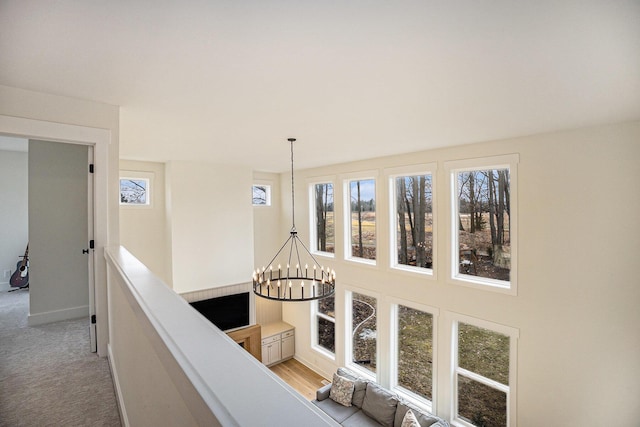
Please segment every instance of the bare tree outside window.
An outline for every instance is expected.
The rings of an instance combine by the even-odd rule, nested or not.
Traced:
[[[270,197],[270,185],[252,185],[252,204],[255,206],[270,206],[271,202]]]
[[[511,258],[510,219],[510,176],[509,169],[492,169],[488,170],[472,170],[457,173],[458,227],[459,261],[459,273],[504,281],[510,281]]]
[[[396,242],[397,254],[397,264],[431,269],[433,265],[433,221],[432,198],[432,176],[428,175],[401,176],[395,179],[396,198],[395,202],[396,210],[397,238]]]
[[[335,229],[334,206],[334,193],[333,184],[329,183],[323,183],[314,185],[314,196],[316,236],[315,249],[322,252],[335,253]]]
[[[365,259],[376,260],[376,213],[375,190],[375,179],[352,181],[349,184],[350,201],[351,251],[351,256]]]
[[[138,178],[120,178],[120,204],[131,205],[149,205],[149,200],[148,194],[149,186],[149,180]]]

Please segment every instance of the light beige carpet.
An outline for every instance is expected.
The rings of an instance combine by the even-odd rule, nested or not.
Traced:
[[[14,292],[0,291],[0,427],[41,426],[121,426],[108,360],[90,352],[88,319],[65,321],[34,327],[27,326],[28,301],[28,291],[22,290]]]

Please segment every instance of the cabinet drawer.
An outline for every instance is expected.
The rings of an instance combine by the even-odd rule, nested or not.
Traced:
[[[283,339],[284,338],[285,338],[294,336],[294,331],[292,330],[284,332],[281,334]]]
[[[280,335],[273,335],[275,336],[267,337],[262,339],[262,345],[264,345],[280,341]]]

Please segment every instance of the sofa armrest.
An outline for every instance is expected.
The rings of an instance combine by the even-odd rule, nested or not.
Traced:
[[[317,390],[316,394],[316,398],[319,402],[320,401],[327,399],[330,395],[331,383],[330,383],[326,385]]]

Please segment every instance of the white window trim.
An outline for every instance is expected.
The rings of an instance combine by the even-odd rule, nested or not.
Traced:
[[[474,427],[473,425],[458,417],[458,395],[457,378],[459,374],[506,393],[507,405],[507,426],[516,427],[517,421],[517,351],[519,335],[518,329],[489,321],[456,313],[448,312],[447,317],[450,321],[452,355],[451,360],[450,378],[451,394],[451,424],[455,426]],[[465,369],[458,367],[458,325],[461,322],[505,335],[509,337],[509,385],[505,385]]]
[[[447,260],[448,268],[448,282],[469,287],[513,295],[517,295],[518,236],[518,178],[517,167],[519,160],[519,154],[510,154],[508,155],[470,159],[445,162],[444,166],[448,180],[449,196],[449,225],[450,237],[448,241],[448,248],[449,256]],[[459,255],[457,212],[457,183],[456,174],[460,172],[478,170],[488,170],[491,169],[510,169],[510,244],[511,258],[510,281],[506,282],[489,278],[484,278],[458,273]]]
[[[344,236],[344,259],[349,262],[357,263],[362,265],[377,266],[377,261],[379,257],[379,226],[378,207],[379,199],[378,194],[379,190],[378,171],[365,171],[363,172],[342,175],[341,178],[343,182],[343,192]],[[351,226],[351,203],[350,182],[355,181],[364,181],[366,180],[373,180],[375,185],[376,221],[375,227],[376,241],[376,259],[373,260],[352,256]],[[335,195],[334,200],[335,203]]]
[[[146,204],[137,204],[123,203],[119,201],[120,208],[133,209],[148,209],[153,208],[153,199],[152,194],[154,190],[154,179],[155,175],[152,171],[120,170],[118,184],[118,195],[120,198],[120,181],[124,179],[144,180],[147,184],[146,192],[147,200]]]
[[[385,169],[384,172],[388,182],[389,190],[388,198],[389,206],[389,269],[395,271],[400,271],[411,274],[436,280],[437,250],[437,224],[436,181],[437,163],[427,163],[429,164],[414,165],[410,166]],[[395,179],[404,176],[415,176],[417,175],[431,175],[432,197],[432,213],[433,223],[432,238],[433,242],[432,253],[432,262],[433,267],[430,269],[398,264],[397,259],[396,216],[396,200]]]
[[[437,334],[438,328],[439,309],[434,307],[406,300],[395,298],[389,298],[391,312],[390,321],[390,351],[389,360],[390,382],[390,388],[404,398],[417,405],[426,409],[431,413],[435,413],[434,408],[437,408],[437,372],[438,362],[437,358],[438,352],[438,338]],[[431,401],[397,384],[398,370],[397,371],[398,362],[398,306],[400,305],[427,313],[432,315],[432,379],[432,399]]]
[[[259,208],[266,207],[271,207],[272,203],[272,199],[271,195],[272,189],[272,183],[267,181],[262,181],[264,182],[254,180],[253,184],[252,185],[252,206],[255,207]],[[255,186],[266,187],[266,204],[257,204],[253,203],[253,187],[257,187]]]
[[[311,305],[311,322],[310,320],[311,328],[311,346],[312,350],[333,361],[337,360],[336,359],[336,354],[323,347],[319,345],[318,340],[318,335],[317,318],[320,317],[330,321],[334,323],[334,332],[335,330],[335,318],[332,318],[318,311],[318,304],[319,300],[314,300]],[[334,347],[335,345],[336,337],[334,334]]]
[[[380,373],[380,367],[378,366],[375,373],[353,362],[353,340],[352,321],[353,317],[352,308],[352,301],[353,293],[365,295],[376,299],[376,330],[380,331],[379,323],[380,317],[378,314],[380,303],[380,295],[363,289],[349,287],[345,291],[345,312],[344,333],[344,343],[345,367],[349,368],[364,377],[374,381],[378,381],[378,377]],[[379,337],[376,337],[376,360],[380,360],[380,352]]]
[[[315,178],[312,180],[307,180],[309,193],[309,234],[310,238],[309,243],[311,254],[333,259],[338,246],[337,225],[337,219],[338,215],[336,203],[336,188],[335,177],[329,177],[325,178]],[[317,249],[317,235],[315,219],[315,184],[332,184],[333,188],[334,218],[334,253],[321,251]]]

